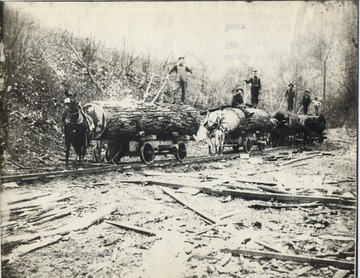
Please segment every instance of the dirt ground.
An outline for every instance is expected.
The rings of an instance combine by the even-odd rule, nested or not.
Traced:
[[[131,169],[119,172],[63,178],[21,184],[17,187],[7,189],[3,184],[1,193],[2,213],[2,277],[170,277],[336,277],[354,277],[353,273],[342,270],[335,265],[320,266],[307,263],[243,255],[236,256],[220,251],[224,249],[242,249],[275,252],[271,248],[286,254],[313,257],[326,254],[325,259],[352,261],[354,253],[340,257],[334,253],[355,241],[356,229],[356,210],[346,205],[317,203],[313,207],[303,206],[291,201],[287,202],[253,200],[205,194],[193,188],[164,189],[183,199],[186,203],[219,220],[214,228],[202,217],[165,194],[161,186],[131,183],[126,181],[152,180],[189,185],[200,185],[219,189],[228,188],[270,194],[254,184],[237,181],[243,178],[280,183],[275,189],[292,194],[310,196],[356,197],[356,131],[345,129],[328,130],[328,140],[322,145],[314,144],[304,151],[289,147],[270,149],[264,153],[255,150],[248,158],[239,158],[209,163],[191,164],[175,167],[153,168],[136,171]],[[156,234],[151,236],[114,226],[104,221],[99,221],[85,229],[74,231],[61,236],[59,241],[34,251],[20,255],[15,252],[21,245],[6,249],[3,244],[13,236],[27,236],[54,230],[71,222],[75,226],[77,222],[90,214],[108,207],[112,208],[105,219],[147,229]],[[59,219],[30,222],[38,210],[28,210],[16,215],[10,212],[11,202],[22,198],[47,193],[52,195],[17,204],[24,206],[28,203],[48,207],[48,198],[52,196],[69,197],[58,204],[58,211],[70,210],[69,214]],[[190,143],[190,155],[205,155],[206,148],[202,143]],[[318,154],[305,160],[281,166],[283,162]],[[22,245],[34,244],[40,240],[35,240]],[[266,170],[275,170],[262,174]]]

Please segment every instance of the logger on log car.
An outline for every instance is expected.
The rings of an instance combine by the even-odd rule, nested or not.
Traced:
[[[232,92],[234,92],[231,105],[232,108],[238,108],[244,113],[246,117],[250,117],[254,114],[253,112],[251,113],[246,110],[245,107],[243,99],[243,93],[244,93],[242,88],[238,87],[237,87],[235,91]]]
[[[184,57],[180,57],[179,56],[177,65],[176,65],[170,70],[169,75],[170,75],[174,72],[176,73],[176,77],[175,84],[173,91],[174,105],[175,103],[180,104],[178,103],[184,104],[185,100],[186,93],[187,87],[187,72],[192,73],[192,72],[189,68],[185,66],[185,61]],[[181,89],[181,100],[179,100],[179,93]]]
[[[261,93],[261,81],[259,77],[257,76],[257,72],[258,71],[254,70],[254,77],[253,77],[248,80],[244,80],[246,83],[247,84],[251,83],[251,103],[255,109],[258,105],[258,101],[259,93]]]

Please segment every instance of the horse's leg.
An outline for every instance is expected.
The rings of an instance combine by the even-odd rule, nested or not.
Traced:
[[[65,156],[66,162],[66,166],[68,166],[70,151],[70,145],[66,144],[66,158]]]
[[[64,129],[65,137],[65,142],[66,152],[65,156],[66,166],[68,166],[70,153],[71,142],[69,138],[70,135],[68,133],[68,129],[65,125]]]
[[[222,155],[223,153],[223,147],[225,138],[225,134],[223,133],[222,133],[220,138],[219,151],[219,155]]]

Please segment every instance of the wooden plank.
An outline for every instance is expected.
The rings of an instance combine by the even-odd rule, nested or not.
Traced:
[[[282,250],[277,249],[276,247],[265,242],[259,239],[254,239],[254,242],[262,246],[263,246],[271,251],[277,252],[278,253],[282,253]]]
[[[143,228],[136,226],[127,224],[123,222],[117,222],[106,220],[105,223],[107,223],[117,227],[123,228],[127,230],[135,231],[135,232],[149,236],[156,236],[156,233],[148,229]]]
[[[204,193],[226,196],[230,195],[234,197],[239,197],[244,199],[269,201],[272,200],[287,202],[311,202],[332,203],[355,203],[355,198],[344,198],[324,196],[317,196],[295,195],[275,193],[259,192],[245,191],[225,189],[212,188],[204,185],[202,186],[182,184],[177,184],[173,183],[156,181],[152,180],[145,181],[150,184],[163,186],[173,188],[175,189],[184,187],[188,187],[197,189]],[[130,179],[127,183],[131,183]],[[137,183],[140,181],[134,181]]]
[[[317,156],[319,156],[319,154],[313,154],[315,155],[311,155],[304,157],[302,157],[295,159],[290,160],[286,162],[281,163],[279,166],[283,166],[295,163],[299,161],[301,161],[313,158]]]
[[[272,182],[257,180],[248,179],[244,178],[239,179],[239,178],[234,179],[238,182],[251,183],[252,183],[263,185],[272,186],[276,186],[279,184],[276,182]]]
[[[13,250],[13,254],[20,256],[22,256],[26,254],[37,250],[44,247],[48,246],[57,242],[62,239],[62,236],[53,236],[55,237],[46,238],[42,240],[41,241],[26,245],[21,246]]]
[[[34,196],[24,198],[13,201],[8,202],[8,205],[11,205],[20,203],[29,201],[37,199],[43,197],[51,195],[51,193],[45,193],[47,194],[42,194]]]
[[[322,205],[320,202],[312,202],[312,203],[294,204],[267,204],[269,203],[261,204],[253,204],[249,205],[249,207],[254,208],[258,207],[261,208],[261,207],[266,208],[279,208],[277,209],[286,208],[292,208],[309,207],[316,207]]]
[[[315,265],[334,266],[338,268],[350,270],[354,270],[355,265],[353,261],[339,261],[330,259],[326,259],[314,257],[310,257],[298,255],[293,255],[280,253],[252,250],[238,249],[234,250],[228,249],[222,249],[221,252],[230,253],[237,256],[240,255],[255,256],[259,256],[264,258],[281,260],[298,262],[307,263]]]
[[[319,235],[319,238],[322,239],[330,240],[345,241],[355,241],[355,237],[338,236],[328,235]]]
[[[213,224],[218,224],[216,223],[221,222],[219,220],[205,212],[202,211],[194,206],[189,204],[183,199],[179,196],[175,196],[177,195],[164,188],[162,188],[162,190],[163,192],[171,197],[181,204],[193,211],[200,216]]]
[[[49,216],[44,219],[41,220],[43,221],[36,221],[31,224],[36,225],[41,225],[48,222],[62,218],[68,216],[72,214],[73,209],[65,211],[59,213],[52,216]]]
[[[270,192],[273,193],[278,193],[289,194],[288,192],[276,189],[271,187],[263,186],[259,184],[258,183],[255,187],[249,188],[253,190],[260,189],[264,191]],[[224,185],[229,188],[245,189],[245,187],[240,185],[228,184],[230,185]]]

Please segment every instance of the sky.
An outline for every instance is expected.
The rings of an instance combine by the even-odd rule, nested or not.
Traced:
[[[311,31],[320,31],[325,19],[335,23],[328,28],[336,28],[339,13],[328,13],[321,3],[298,1],[288,1],[274,2],[256,1],[254,2],[107,2],[49,3],[45,2],[29,3],[5,3],[10,7],[20,8],[36,17],[42,25],[74,31],[74,35],[87,36],[91,35],[109,47],[121,47],[124,40],[135,48],[136,53],[150,53],[160,59],[165,59],[170,55],[186,57],[188,65],[197,64],[199,60],[203,62],[209,70],[215,74],[220,74],[237,67],[241,64],[247,64],[260,72],[272,70],[278,57],[287,57],[296,38]]]

